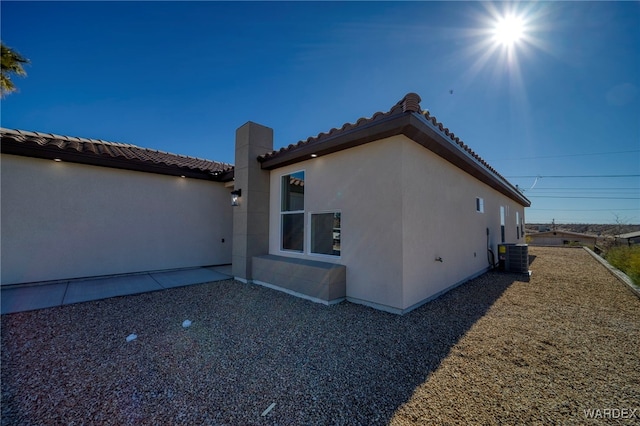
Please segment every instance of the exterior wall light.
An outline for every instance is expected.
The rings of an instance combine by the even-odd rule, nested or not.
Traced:
[[[239,199],[241,196],[241,189],[239,189],[237,190],[231,191],[231,205],[234,206],[238,206],[239,204]]]

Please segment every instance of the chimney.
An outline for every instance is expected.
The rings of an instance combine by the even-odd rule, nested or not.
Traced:
[[[257,160],[258,156],[273,151],[273,129],[252,122],[248,122],[236,130],[234,178],[234,191],[241,190],[237,206],[233,207],[232,273],[236,279],[246,282],[252,282],[252,256],[268,254],[269,244],[269,219],[270,171],[262,170],[260,164]]]

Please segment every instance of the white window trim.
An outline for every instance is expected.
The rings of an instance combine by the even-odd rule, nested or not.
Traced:
[[[309,256],[322,258],[329,259],[341,259],[343,250],[342,249],[342,211],[339,209],[335,209],[333,210],[326,210],[312,211],[308,212],[306,224],[306,229],[309,229],[309,237],[305,241],[305,246],[306,252]],[[340,228],[341,232],[341,236],[340,240],[341,246],[340,255],[329,255],[320,253],[316,253],[312,252],[311,247],[311,216],[318,214],[326,214],[328,213],[340,213],[341,217],[341,226]]]
[[[481,197],[476,197],[476,212],[479,213],[483,213],[485,212],[484,205],[484,199]]]
[[[282,195],[283,197],[282,179],[284,176],[293,175],[301,172],[304,173],[305,179],[305,186],[306,184],[306,169],[301,169],[295,171],[283,173],[279,177],[279,227],[279,252],[289,254],[306,254],[305,250],[307,242],[307,229],[305,217],[305,210],[287,211],[282,211]],[[291,214],[303,214],[303,247],[302,251],[286,249],[283,248],[283,216]],[[302,201],[306,209],[306,200]]]

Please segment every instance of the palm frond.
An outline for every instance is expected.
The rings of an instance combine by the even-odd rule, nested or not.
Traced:
[[[0,62],[0,97],[3,97],[7,94],[17,90],[14,84],[11,80],[11,75],[23,76],[27,76],[22,64],[29,64],[29,60],[25,58],[19,53],[8,47],[4,43],[0,42],[0,51],[1,55]]]

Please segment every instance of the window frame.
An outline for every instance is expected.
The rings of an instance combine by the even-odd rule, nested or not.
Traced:
[[[479,213],[483,213],[485,212],[484,205],[484,199],[481,197],[476,197],[476,212]]]
[[[308,216],[307,223],[309,231],[308,233],[309,237],[307,243],[307,254],[310,256],[321,257],[329,259],[342,259],[342,209],[333,209],[331,210],[324,210],[314,211],[308,212]],[[338,255],[314,252],[312,249],[312,241],[313,237],[312,234],[313,230],[312,221],[312,216],[316,215],[329,214],[336,214],[336,213],[340,214],[340,254]],[[332,228],[332,233],[335,228]]]
[[[505,243],[506,239],[506,228],[505,230],[507,215],[507,211],[506,206],[501,205],[500,208],[500,217],[501,237],[501,243]]]
[[[281,252],[288,253],[304,254],[305,252],[306,237],[305,214],[305,207],[304,190],[303,188],[302,210],[284,210],[284,189],[283,180],[285,177],[295,175],[301,173],[303,174],[303,181],[306,185],[306,169],[301,169],[279,175],[279,185],[280,189],[279,200],[279,211],[280,215],[279,226],[279,249]],[[284,247],[284,217],[290,215],[302,215],[302,242],[300,250],[292,249]]]

